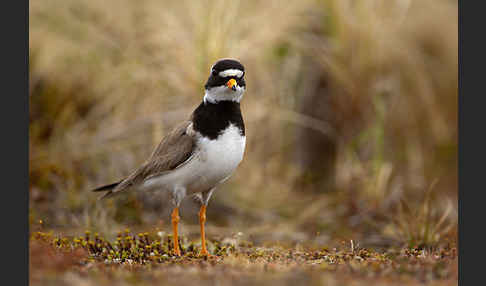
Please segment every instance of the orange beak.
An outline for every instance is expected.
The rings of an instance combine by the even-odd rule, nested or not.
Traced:
[[[234,90],[232,91],[236,91],[236,86],[237,84],[235,79],[230,79],[226,84],[226,85],[228,88]]]

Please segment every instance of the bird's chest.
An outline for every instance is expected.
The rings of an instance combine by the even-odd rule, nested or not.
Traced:
[[[244,153],[246,140],[245,136],[242,136],[238,127],[230,124],[226,129],[222,131],[218,137],[212,140],[205,137],[198,138],[198,145],[199,149],[198,160],[200,165],[204,170],[206,179],[210,181],[219,181],[224,179],[230,175],[236,168],[242,160]]]

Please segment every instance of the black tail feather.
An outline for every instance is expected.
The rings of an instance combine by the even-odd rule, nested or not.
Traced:
[[[96,192],[109,191],[113,189],[119,184],[122,182],[120,181],[118,182],[102,186],[97,188],[91,191]]]

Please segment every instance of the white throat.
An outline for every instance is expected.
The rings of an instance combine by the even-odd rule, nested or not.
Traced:
[[[236,86],[236,90],[234,91],[230,89],[229,89],[225,86],[217,86],[219,87],[215,87],[205,90],[204,101],[205,102],[215,103],[221,101],[232,101],[239,102],[242,98],[245,91],[245,87]]]

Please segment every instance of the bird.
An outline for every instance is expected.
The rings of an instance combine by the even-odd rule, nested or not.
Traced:
[[[246,90],[245,69],[238,59],[230,58],[223,58],[216,61],[210,68],[210,74],[204,88],[204,95],[202,101],[187,119],[174,127],[161,141],[155,148],[147,160],[126,177],[114,183],[99,187],[91,191],[105,193],[100,199],[108,198],[131,190],[142,191],[154,191],[169,192],[172,206],[171,219],[173,234],[173,255],[181,256],[178,238],[179,208],[183,199],[188,196],[193,196],[200,204],[199,216],[201,243],[200,256],[210,256],[206,246],[205,233],[206,211],[209,201],[216,187],[228,179],[234,172],[244,157],[246,141],[245,127],[240,106],[240,102]]]

